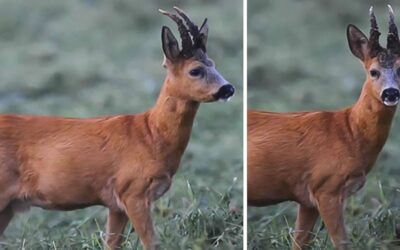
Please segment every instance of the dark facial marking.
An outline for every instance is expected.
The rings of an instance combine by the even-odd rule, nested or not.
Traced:
[[[205,79],[208,84],[218,83],[222,83],[226,81],[221,77],[221,75],[215,70],[214,65],[214,63],[209,59],[208,58],[207,54],[202,50],[201,49],[197,49],[194,54],[194,56],[193,58],[197,61],[201,62],[203,64],[207,67],[206,70],[205,74],[206,78]]]
[[[208,56],[202,51],[204,50],[198,49],[197,49],[194,54],[193,58],[197,61],[201,62],[202,63],[206,66],[209,67],[213,66],[213,65],[212,61],[208,59]]]
[[[378,53],[377,57],[379,65],[384,68],[391,68],[393,67],[396,60],[396,55],[389,50],[387,50],[385,49]]]

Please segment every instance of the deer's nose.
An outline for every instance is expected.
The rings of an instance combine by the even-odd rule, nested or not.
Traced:
[[[227,100],[234,95],[235,89],[232,84],[225,84],[227,85],[223,85],[214,96],[216,100],[221,100],[219,99],[226,100]]]
[[[400,97],[400,93],[399,89],[395,88],[388,88],[382,91],[381,98],[385,105],[389,106],[393,106],[398,104]]]

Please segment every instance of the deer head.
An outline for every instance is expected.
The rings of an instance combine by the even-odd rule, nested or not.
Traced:
[[[390,5],[388,5],[389,17],[389,32],[387,38],[387,45],[384,49],[379,43],[379,38],[380,34],[372,6],[370,9],[370,23],[371,21],[370,35],[369,40],[355,25],[349,25],[347,29],[347,36],[350,49],[353,54],[361,60],[367,73],[367,79],[366,84],[369,84],[372,90],[372,95],[381,101],[385,106],[395,106],[398,104],[400,97],[400,45],[397,28],[394,22],[394,15],[393,10]]]
[[[162,46],[164,53],[164,61],[163,66],[167,69],[168,73],[167,77],[170,81],[167,82],[170,93],[180,98],[192,101],[201,102],[210,102],[218,100],[228,100],[233,95],[235,90],[233,86],[227,82],[221,74],[216,70],[214,62],[207,56],[206,49],[208,34],[208,28],[207,19],[205,19],[202,25],[198,28],[183,11],[176,7],[173,7],[178,14],[173,14],[159,9],[161,13],[169,17],[177,24],[182,42],[182,49],[180,49],[177,40],[169,28],[165,26],[162,27]]]

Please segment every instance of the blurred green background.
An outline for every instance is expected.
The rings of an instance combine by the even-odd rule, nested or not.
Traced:
[[[20,113],[77,117],[89,117],[114,114],[142,112],[153,106],[166,73],[161,65],[163,57],[160,38],[161,26],[168,25],[178,34],[174,22],[158,13],[159,7],[170,11],[174,5],[181,7],[199,24],[205,16],[209,18],[210,32],[207,54],[215,61],[220,73],[236,87],[237,93],[230,103],[215,103],[202,105],[195,122],[191,140],[170,192],[155,204],[154,215],[157,231],[164,249],[242,249],[242,52],[242,4],[240,0],[223,1],[209,0],[195,1],[81,0],[57,1],[49,0],[0,0],[0,113]],[[71,212],[50,212],[35,208],[28,213],[17,215],[0,239],[0,249],[101,249],[107,209],[97,207]],[[123,244],[126,249],[142,249],[135,234],[128,229],[125,234],[129,237]]]
[[[359,96],[366,75],[359,61],[351,53],[348,47],[346,37],[346,27],[351,22],[360,28],[365,34],[369,35],[369,21],[368,12],[370,5],[374,6],[379,26],[382,33],[381,44],[385,46],[388,26],[386,4],[391,2],[397,17],[397,22],[400,26],[400,5],[393,1],[299,0],[282,0],[278,1],[248,0],[248,104],[249,108],[279,112],[295,111],[328,110],[339,109],[353,104]],[[348,200],[346,215],[349,236],[353,244],[351,249],[400,249],[396,235],[396,228],[400,222],[400,199],[399,194],[400,164],[398,157],[400,150],[400,130],[399,115],[397,114],[388,140],[375,167],[369,175],[367,183],[364,189]],[[248,213],[249,223],[249,249],[289,249],[292,240],[296,211],[296,203],[287,202],[278,205],[262,208],[250,208]],[[312,249],[331,249],[331,244],[320,222],[315,228]]]

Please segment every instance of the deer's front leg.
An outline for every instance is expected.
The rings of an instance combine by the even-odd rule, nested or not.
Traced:
[[[154,177],[142,179],[142,181],[130,181],[131,184],[127,190],[123,193],[122,199],[124,202],[126,212],[131,222],[143,245],[146,250],[153,250],[158,247],[151,216],[151,206],[152,202],[161,197],[169,188],[171,184],[171,177],[168,175],[159,175]]]
[[[123,232],[128,221],[128,218],[125,212],[119,212],[113,211],[110,209],[109,211],[107,224],[106,243],[105,249],[110,250],[114,250],[120,248],[121,241],[123,237],[122,237]]]
[[[308,243],[310,239],[315,223],[319,215],[318,211],[316,208],[312,208],[304,206],[300,204],[298,208],[298,212],[296,221],[295,236],[295,240],[293,243],[292,249],[295,250],[300,250],[304,248]]]
[[[318,203],[318,209],[322,219],[327,229],[333,244],[336,249],[344,250],[348,249],[347,244],[349,244],[347,238],[344,220],[344,198],[340,195],[322,194],[317,197]]]
[[[154,229],[151,216],[151,207],[150,203],[147,199],[143,198],[129,198],[126,203],[126,211],[129,218],[145,249],[148,250],[155,250],[157,246],[156,245],[156,241]]]

